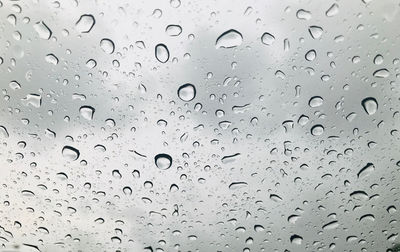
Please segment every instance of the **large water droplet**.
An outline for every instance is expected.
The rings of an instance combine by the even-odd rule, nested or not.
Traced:
[[[316,51],[312,49],[313,50],[309,50],[305,55],[305,59],[308,61],[312,61],[315,60],[316,56],[317,56]]]
[[[376,70],[373,74],[374,77],[379,78],[386,78],[390,76],[390,74],[388,70],[386,69],[378,69],[380,70]]]
[[[170,168],[172,164],[172,159],[170,155],[163,153],[155,156],[154,160],[157,167],[158,168],[162,170],[166,170]]]
[[[35,31],[36,31],[40,38],[48,40],[51,37],[52,33],[52,32],[46,24],[42,21],[38,22],[33,26]]]
[[[195,86],[189,83],[188,83],[179,87],[178,92],[178,97],[182,100],[186,102],[190,101],[194,99],[196,95],[196,90]]]
[[[0,125],[0,136],[4,138],[8,138],[9,136],[9,134],[7,130],[4,126]]]
[[[324,100],[323,99],[323,98],[319,96],[316,96],[312,97],[309,101],[309,106],[315,108],[313,107],[318,107],[322,105]]]
[[[375,114],[378,108],[378,104],[375,98],[371,97],[366,97],[368,98],[363,99],[361,103],[361,104],[365,111],[368,115],[372,115]]]
[[[312,16],[310,11],[304,10],[305,9],[301,9],[296,12],[296,16],[298,19],[305,20],[310,20]]]
[[[295,234],[296,235],[292,235],[290,238],[291,243],[298,245],[302,245],[301,244],[303,240],[304,239],[300,236]]]
[[[233,29],[232,29],[223,33],[217,38],[216,43],[216,48],[231,48],[239,46],[242,43],[243,39],[242,34],[237,31]]]
[[[25,98],[21,99],[23,104],[23,105],[27,106],[30,105],[36,108],[39,108],[41,105],[41,95],[37,94],[28,94]]]
[[[103,51],[108,54],[112,54],[114,52],[115,48],[115,46],[112,40],[105,38],[100,41],[100,46]]]
[[[332,17],[338,14],[339,12],[339,8],[338,4],[334,3],[335,4],[332,4],[328,10],[327,10],[325,14],[326,14],[327,17]]]
[[[163,44],[158,44],[155,48],[155,56],[158,61],[162,63],[166,63],[168,60],[170,55],[169,52],[168,48]]]
[[[89,33],[95,24],[95,19],[93,15],[89,14],[83,14],[76,23],[76,26],[75,26],[77,30],[78,31],[82,33]]]
[[[373,163],[367,163],[367,165],[366,165],[361,169],[360,170],[357,174],[358,179],[359,178],[363,178],[370,175],[375,169],[375,167]]]
[[[89,106],[81,106],[79,110],[82,117],[88,120],[92,120],[93,118],[94,112],[95,114],[95,109],[93,107]]]
[[[318,39],[322,36],[323,32],[323,31],[322,27],[316,26],[309,26],[309,30],[308,28],[310,34],[313,39]]]
[[[261,38],[262,43],[266,45],[272,45],[274,43],[275,39],[275,37],[271,34],[267,32],[263,33],[263,34]]]
[[[177,36],[181,34],[182,33],[182,29],[181,26],[177,25],[169,25],[167,26],[165,32],[166,30],[167,35],[172,36]]]
[[[317,136],[322,135],[324,131],[324,127],[323,126],[318,124],[318,125],[313,126],[311,129],[311,134],[315,136]]]
[[[229,185],[229,189],[234,190],[242,188],[247,187],[248,183],[246,182],[242,182],[243,181],[239,182],[233,182]]]
[[[80,155],[80,154],[79,150],[73,147],[69,146],[64,146],[62,150],[62,153],[63,157],[71,161],[74,161],[78,159]]]

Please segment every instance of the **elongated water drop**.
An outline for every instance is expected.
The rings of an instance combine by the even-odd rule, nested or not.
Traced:
[[[233,29],[231,29],[221,34],[217,39],[215,44],[217,49],[220,48],[231,48],[236,47],[241,45],[243,40],[242,34],[237,31]]]
[[[162,63],[166,63],[168,60],[170,55],[169,52],[168,48],[163,44],[158,44],[155,48],[155,56],[158,61]]]

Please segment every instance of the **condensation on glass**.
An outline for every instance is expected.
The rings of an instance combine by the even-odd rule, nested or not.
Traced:
[[[161,1],[51,0],[0,0],[0,181],[0,251],[232,251],[236,252],[283,251],[399,251],[399,244],[400,128],[400,30],[400,3],[391,0],[313,1],[165,0]]]

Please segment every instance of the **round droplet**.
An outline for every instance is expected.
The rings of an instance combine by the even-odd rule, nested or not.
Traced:
[[[379,54],[375,56],[374,60],[374,64],[379,65],[383,63],[384,59],[385,58],[381,55]]]
[[[305,55],[305,59],[308,61],[312,61],[315,60],[316,56],[317,56],[316,51],[312,49],[313,50],[309,50]]]
[[[309,106],[315,108],[313,107],[318,107],[322,105],[324,100],[323,99],[323,98],[319,96],[316,96],[312,97],[309,101]]]
[[[266,45],[272,45],[274,43],[275,39],[275,37],[271,34],[267,32],[266,32],[262,35],[261,39],[262,43]]]
[[[190,101],[194,99],[196,95],[196,90],[195,86],[189,83],[188,83],[179,87],[178,92],[178,97],[182,100],[186,102]]]
[[[62,153],[63,157],[71,161],[74,161],[78,159],[80,155],[80,154],[79,150],[73,147],[69,146],[64,146],[62,150]]]
[[[292,235],[290,238],[291,243],[298,245],[302,245],[301,244],[303,240],[304,239],[300,236],[298,235]]]
[[[105,38],[100,41],[100,46],[103,51],[108,54],[112,54],[114,52],[115,48],[115,46],[112,40]]]
[[[155,156],[155,163],[157,167],[158,168],[162,170],[166,170],[170,168],[172,164],[172,159],[170,155],[162,153]]]
[[[95,24],[95,19],[93,15],[89,14],[83,14],[76,23],[76,30],[82,33],[89,33]]]
[[[317,136],[322,135],[324,131],[324,127],[323,126],[318,124],[318,125],[313,126],[311,129],[311,134],[315,136]]]
[[[232,29],[223,33],[217,38],[216,43],[216,48],[231,48],[239,46],[242,43],[243,39],[242,34],[237,31],[233,29]]]
[[[363,99],[361,103],[361,104],[365,111],[368,115],[372,115],[375,114],[378,108],[378,104],[375,98],[371,97],[366,97],[368,98]]]
[[[158,61],[162,63],[166,63],[168,60],[170,55],[169,52],[168,48],[163,44],[158,44],[155,48],[155,56]]]
[[[177,25],[169,25],[167,26],[165,32],[166,30],[167,35],[172,36],[178,36],[182,33],[182,29],[181,26]]]

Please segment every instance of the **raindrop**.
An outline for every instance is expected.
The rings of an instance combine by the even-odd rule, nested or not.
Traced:
[[[181,26],[177,25],[168,25],[165,30],[167,34],[167,35],[172,36],[178,36],[182,33],[182,29]]]
[[[323,32],[323,31],[322,27],[316,26],[310,26],[309,29],[308,28],[310,34],[313,39],[318,39],[322,36]]]
[[[386,69],[378,69],[380,70],[376,70],[373,74],[374,77],[379,78],[386,78],[390,76],[390,74],[388,70]]]
[[[100,41],[100,46],[103,51],[108,54],[112,54],[114,52],[115,48],[114,42],[112,40],[105,38]]]
[[[313,126],[311,129],[311,134],[315,136],[317,136],[322,135],[324,131],[324,127],[323,126],[318,124],[318,125]]]
[[[242,188],[247,187],[248,183],[246,182],[233,182],[229,185],[229,189],[234,190]]]
[[[296,235],[292,235],[290,238],[291,243],[298,245],[302,245],[301,244],[303,240],[304,239],[300,236],[295,234]]]
[[[64,146],[62,150],[62,153],[63,157],[67,159],[67,160],[74,161],[78,159],[80,155],[80,154],[79,150],[73,147],[69,146]]]
[[[158,168],[162,170],[166,170],[170,168],[172,164],[172,159],[170,155],[162,153],[163,154],[157,154],[154,159],[157,167]]]
[[[298,19],[305,20],[310,20],[312,17],[311,12],[303,9],[301,9],[296,12],[296,16]]]
[[[309,101],[309,103],[308,103],[310,107],[315,108],[313,107],[318,107],[322,105],[323,105],[323,101],[324,101],[322,97],[318,96],[316,96],[312,97]]]
[[[158,61],[162,63],[166,63],[168,60],[170,55],[169,52],[168,48],[163,44],[158,44],[155,48],[155,56]]]
[[[328,10],[327,10],[325,14],[326,14],[327,17],[332,17],[338,14],[339,10],[339,8],[338,4],[334,3],[335,4],[332,4]]]
[[[378,104],[375,98],[371,97],[366,97],[368,98],[363,99],[361,103],[361,104],[365,111],[368,115],[372,115],[376,113],[378,108]]]
[[[40,38],[48,40],[51,37],[52,33],[52,32],[46,24],[42,21],[38,22],[33,26],[35,30],[39,36]]]
[[[77,30],[78,31],[82,33],[89,33],[95,24],[95,19],[93,15],[89,14],[83,14],[76,23],[76,26],[75,26]]]
[[[307,61],[311,61],[315,60],[315,59],[317,55],[315,50],[310,50],[305,54],[305,58]]]
[[[268,45],[272,45],[274,43],[275,39],[275,37],[271,34],[267,32],[266,32],[261,36],[261,40],[263,44]]]
[[[195,86],[189,83],[188,83],[179,87],[177,93],[179,98],[184,101],[187,102],[188,102],[194,99],[196,95],[196,90]]]
[[[373,163],[367,163],[367,165],[366,165],[361,169],[360,170],[357,174],[357,178],[363,178],[370,175],[375,169],[375,167]]]
[[[80,107],[79,111],[82,117],[88,120],[92,120],[93,118],[94,112],[95,114],[95,109],[93,107],[89,106],[84,106]]]
[[[222,48],[231,48],[236,47],[241,45],[243,40],[242,34],[237,31],[233,29],[231,29],[221,34],[217,39],[215,44],[217,49]]]

